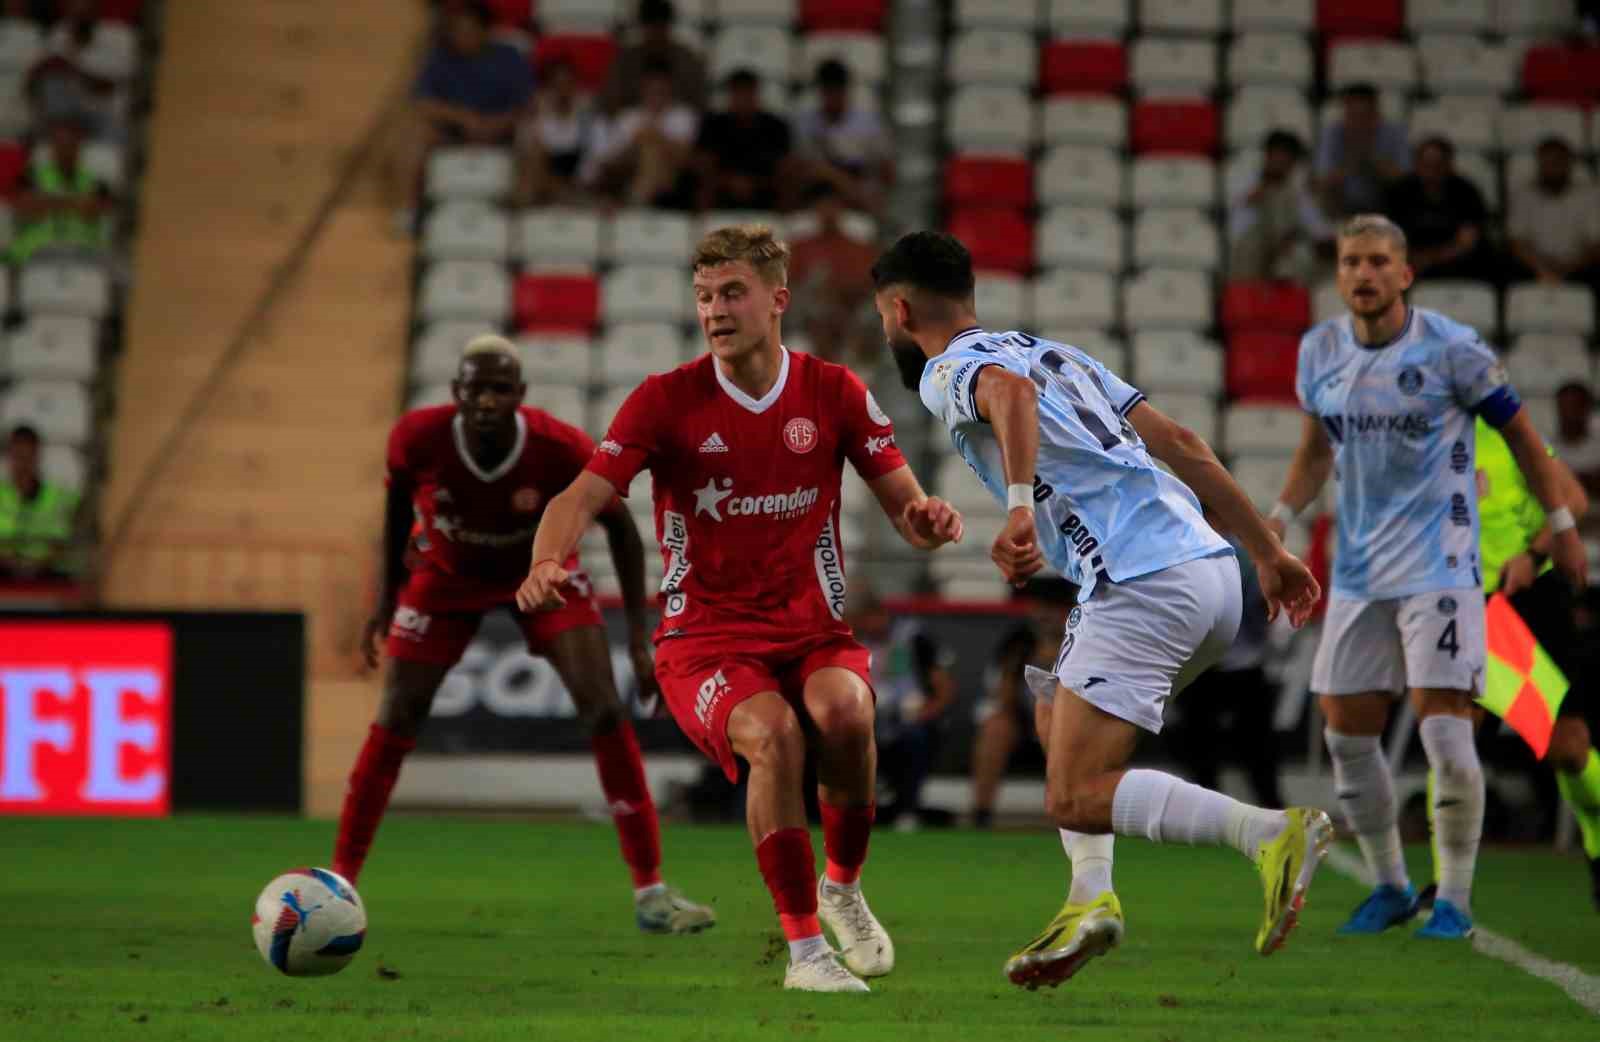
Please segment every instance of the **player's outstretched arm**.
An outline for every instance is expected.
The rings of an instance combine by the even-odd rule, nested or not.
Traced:
[[[1044,567],[1043,553],[1037,539],[1031,494],[1035,478],[1039,443],[1038,392],[1032,381],[993,364],[981,368],[975,378],[974,398],[980,417],[990,423],[1001,450],[1010,506],[1007,521],[991,546],[991,556],[1008,582],[1017,586]]]
[[[907,543],[919,549],[932,550],[951,542],[959,541],[963,532],[963,522],[959,513],[946,501],[925,494],[909,466],[901,466],[869,482],[869,486],[896,530]]]
[[[1587,586],[1587,555],[1575,524],[1582,511],[1575,511],[1569,483],[1563,479],[1559,462],[1549,455],[1543,441],[1528,418],[1525,410],[1518,410],[1499,430],[1513,453],[1530,489],[1545,509],[1550,536],[1549,553],[1558,568],[1579,591]]]
[[[1318,495],[1332,472],[1333,452],[1326,432],[1317,418],[1308,413],[1303,418],[1302,437],[1290,464],[1283,489],[1267,523],[1272,532],[1281,540],[1287,532],[1287,520],[1303,511]]]
[[[365,626],[362,643],[363,656],[369,668],[377,668],[381,643],[395,611],[398,594],[406,582],[408,572],[405,561],[413,521],[412,488],[397,474],[391,473],[387,489],[383,536],[383,564],[379,593],[373,614]]]
[[[559,589],[570,577],[563,564],[575,550],[583,532],[616,496],[616,491],[606,479],[586,470],[580,473],[570,486],[547,505],[535,535],[529,574],[517,592],[516,602],[523,611],[549,610],[566,604]]]

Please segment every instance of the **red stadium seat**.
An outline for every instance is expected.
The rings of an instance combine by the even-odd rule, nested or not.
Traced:
[[[1600,50],[1550,45],[1530,48],[1525,55],[1522,71],[1522,88],[1531,99],[1544,100],[1587,102],[1600,95]]]
[[[1033,266],[1033,226],[1021,211],[996,207],[977,207],[958,210],[951,215],[947,227],[948,232],[962,241],[971,253],[974,269],[1013,272],[1025,275]]]
[[[801,24],[807,32],[825,31],[879,32],[882,28],[886,14],[887,0],[801,0]]]
[[[488,5],[493,14],[495,22],[500,25],[521,27],[529,24],[533,13],[533,5],[531,0],[488,0]]]
[[[572,65],[581,86],[586,90],[595,91],[603,87],[612,61],[616,52],[616,42],[611,36],[603,34],[559,34],[541,37],[537,42],[533,57],[536,70],[552,60],[563,59]]]
[[[1253,401],[1296,402],[1295,386],[1299,338],[1296,334],[1272,332],[1237,333],[1228,339],[1226,355],[1226,387],[1229,397]]]
[[[1317,0],[1317,29],[1325,38],[1342,37],[1397,37],[1403,34],[1405,22],[1404,0]]]
[[[99,11],[100,18],[131,24],[137,24],[141,12],[143,0],[102,0]]]
[[[524,274],[516,280],[514,292],[514,310],[516,325],[520,331],[580,331],[586,335],[597,323],[599,312],[599,283],[593,276],[576,274]]]
[[[1040,80],[1045,94],[1082,93],[1117,93],[1125,88],[1128,76],[1126,51],[1120,43],[1107,41],[1079,40],[1054,40],[1044,46],[1041,57]]]
[[[1026,208],[1032,205],[1032,167],[1025,159],[999,156],[957,155],[947,160],[945,167],[945,199],[953,205],[984,205]]]
[[[1246,332],[1266,332],[1299,335],[1311,325],[1312,305],[1309,291],[1301,285],[1285,281],[1231,282],[1223,292],[1221,307],[1221,326],[1230,334]]]
[[[0,197],[10,198],[15,195],[18,182],[28,162],[28,151],[22,143],[15,141],[0,141]]]
[[[1212,156],[1217,152],[1219,137],[1219,117],[1215,106],[1205,101],[1172,99],[1139,102],[1134,106],[1131,118],[1130,139],[1132,150],[1140,155],[1165,154]]]

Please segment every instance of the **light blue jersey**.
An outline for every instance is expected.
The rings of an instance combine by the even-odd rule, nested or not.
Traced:
[[[922,401],[949,429],[955,447],[997,501],[1006,502],[1007,485],[999,444],[989,423],[980,417],[974,394],[979,370],[992,364],[1032,380],[1038,388],[1040,439],[1033,493],[1039,542],[1046,559],[1061,575],[1080,587],[1080,599],[1087,599],[1100,581],[1125,581],[1195,559],[1233,551],[1203,519],[1200,506],[1190,488],[1157,466],[1125,416],[1145,397],[1082,350],[1017,332],[990,333],[974,327],[954,337],[944,353],[928,361],[919,384]]]
[[[1332,583],[1335,592],[1357,599],[1385,599],[1449,589],[1479,587],[1474,415],[1481,415],[1497,429],[1513,417],[1521,406],[1497,359],[1475,330],[1427,309],[1410,308],[1404,329],[1389,344],[1367,347],[1356,341],[1349,315],[1321,323],[1304,335],[1299,348],[1297,391],[1302,406],[1322,422],[1332,446],[1337,487],[1337,546]]]

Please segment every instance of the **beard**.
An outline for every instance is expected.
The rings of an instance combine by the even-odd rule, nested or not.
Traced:
[[[907,338],[889,340],[889,346],[899,372],[902,383],[908,390],[915,392],[919,391],[921,378],[926,366],[928,359],[916,342]]]

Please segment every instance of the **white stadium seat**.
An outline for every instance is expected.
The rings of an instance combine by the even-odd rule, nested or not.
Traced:
[[[564,266],[591,267],[599,263],[602,258],[600,219],[591,213],[574,209],[542,208],[525,211],[517,218],[514,249],[516,256],[532,266]]]
[[[480,321],[445,320],[429,324],[413,341],[412,354],[411,383],[419,385],[430,385],[449,382],[456,375],[465,345],[477,336],[497,331],[490,325]]]
[[[1317,286],[1313,292],[1313,322],[1319,322],[1338,317],[1345,312],[1345,306],[1335,283],[1330,281]]]
[[[1502,45],[1488,43],[1475,37],[1459,36],[1425,37],[1420,41],[1419,50],[1423,81],[1429,91],[1436,94],[1453,92],[1498,95],[1513,91],[1520,70],[1513,67],[1510,51]]]
[[[1281,129],[1295,133],[1310,150],[1315,144],[1315,119],[1312,108],[1302,93],[1292,88],[1247,86],[1238,91],[1225,111],[1225,139],[1231,148],[1258,147],[1271,131]]]
[[[588,419],[587,394],[582,387],[529,381],[525,401],[527,405],[543,410],[565,422],[587,430]]]
[[[1492,160],[1478,152],[1457,152],[1454,163],[1456,173],[1476,186],[1490,210],[1497,213],[1503,209],[1503,198],[1498,170]]]
[[[619,323],[608,328],[599,348],[596,373],[605,383],[635,385],[644,377],[668,371],[686,360],[682,334],[678,326],[664,323]]]
[[[624,209],[615,214],[610,223],[610,247],[606,255],[628,264],[679,264],[690,255],[693,247],[692,226],[688,215],[670,211],[651,209]]]
[[[1228,470],[1235,481],[1261,513],[1268,512],[1281,494],[1291,457],[1287,455],[1280,456],[1266,455],[1248,455],[1229,461]]]
[[[1230,15],[1231,24],[1235,32],[1265,31],[1309,33],[1314,28],[1316,0],[1232,0]]]
[[[1058,206],[1046,210],[1036,233],[1036,253],[1039,266],[1043,268],[1061,267],[1100,272],[1120,272],[1126,265],[1125,230],[1116,213],[1103,206]]]
[[[453,399],[449,383],[415,386],[408,397],[406,405],[407,410],[413,410],[451,404]]]
[[[587,337],[575,336],[530,335],[518,338],[516,344],[522,363],[525,381],[529,384],[556,384],[586,386],[590,381],[591,360],[594,352],[592,343]]]
[[[74,491],[82,491],[87,483],[88,464],[82,451],[72,446],[64,444],[45,444],[41,450],[39,465],[44,478],[52,484]]]
[[[82,68],[94,70],[96,74],[123,85],[139,71],[140,43],[138,34],[132,26],[108,19],[101,19],[96,23],[94,33],[87,45],[73,55]],[[45,38],[47,47],[53,46],[51,36],[68,31],[65,26],[58,22],[57,28]]]
[[[1215,224],[1205,213],[1197,209],[1152,209],[1140,211],[1133,225],[1133,262],[1136,267],[1192,268],[1211,272],[1220,266],[1221,256],[1220,236]]]
[[[1051,35],[1057,37],[1120,37],[1127,29],[1131,14],[1132,0],[1050,0],[1048,26]]]
[[[510,279],[501,265],[489,262],[447,261],[430,265],[423,276],[418,296],[418,313],[423,320],[430,321],[445,319],[475,320],[494,325],[502,325],[511,314],[512,294]]]
[[[1072,271],[1061,269],[1036,277],[1032,285],[1033,321],[1041,327],[1056,326],[1072,326],[1086,328],[1109,328],[1118,323],[1117,292],[1114,277],[1108,274]]]
[[[1303,412],[1298,408],[1290,406],[1255,404],[1242,404],[1228,407],[1223,414],[1223,439],[1225,451],[1230,454],[1282,455],[1293,451],[1301,436]]]
[[[975,286],[976,308],[988,328],[1002,330],[1024,328],[1031,325],[1025,280],[1013,273],[981,271],[976,272]]]
[[[623,386],[614,385],[591,404],[586,429],[598,437],[610,424],[628,397],[636,389],[637,384]],[[648,522],[641,527],[641,531],[653,531],[654,527],[653,522]],[[647,507],[651,503],[647,494],[643,501]],[[655,554],[646,554],[647,558],[659,556]]]
[[[1217,48],[1215,43],[1205,40],[1141,37],[1130,47],[1129,70],[1130,83],[1140,92],[1147,95],[1176,95],[1207,94],[1217,88]]]
[[[1362,83],[1371,84],[1381,90],[1410,91],[1417,82],[1416,52],[1406,43],[1364,40],[1337,42],[1330,47],[1328,79],[1330,89],[1336,91],[1346,86]]]
[[[759,24],[780,26],[786,28],[791,27],[798,17],[798,0],[716,0],[715,5],[717,13],[725,24]]]
[[[960,151],[1026,150],[1032,145],[1034,137],[1034,107],[1026,92],[1020,87],[996,86],[967,86],[954,91],[949,103],[946,134],[951,146]]]
[[[1132,203],[1135,208],[1152,207],[1186,207],[1213,208],[1217,202],[1217,167],[1211,160],[1189,157],[1139,158],[1132,163]]]
[[[88,391],[82,384],[71,380],[28,380],[13,384],[0,398],[0,429],[8,430],[22,423],[34,427],[44,441],[82,447],[89,442],[92,432],[92,407]]]
[[[1200,34],[1210,36],[1219,35],[1225,27],[1224,12],[1224,0],[1139,0],[1139,22],[1141,32],[1153,33]]]
[[[1125,195],[1125,166],[1110,149],[1075,146],[1061,146],[1051,150],[1035,168],[1035,197],[1040,206],[1060,204],[1097,205],[1113,207],[1121,206]]]
[[[1124,325],[1133,330],[1187,329],[1196,330],[1211,327],[1213,319],[1213,297],[1210,277],[1204,272],[1164,268],[1145,271],[1127,282],[1124,288]]]
[[[43,33],[34,23],[22,18],[0,18],[0,69],[29,70],[43,51]]]
[[[122,148],[107,142],[89,140],[81,145],[80,160],[84,168],[98,180],[104,183],[115,192],[121,190],[125,183],[125,163]],[[49,143],[40,140],[32,149],[30,157],[33,162],[48,160],[50,153]]]
[[[1031,88],[1037,80],[1038,48],[1031,36],[1027,33],[998,30],[972,30],[954,38],[947,54],[946,76],[951,85],[982,84],[1008,85]]]
[[[1528,332],[1564,333],[1591,336],[1595,329],[1593,296],[1587,287],[1572,285],[1551,286],[1535,283],[1522,283],[1509,288],[1506,301],[1506,330],[1513,335]]]
[[[1218,430],[1217,405],[1214,397],[1210,395],[1189,393],[1167,393],[1160,396],[1159,402],[1153,402],[1154,407],[1176,422],[1192,430],[1210,445],[1216,446]]]
[[[1522,399],[1522,409],[1537,432],[1543,436],[1547,442],[1555,440],[1559,428],[1558,421],[1558,410],[1556,400],[1553,396],[1529,396]]]
[[[1496,5],[1499,31],[1507,35],[1555,35],[1574,27],[1574,5],[1568,0],[1500,0]]]
[[[1282,33],[1256,33],[1245,33],[1234,41],[1227,53],[1227,78],[1232,86],[1278,86],[1304,90],[1309,87],[1313,78],[1315,66],[1310,46],[1302,35]]]
[[[849,238],[868,245],[875,245],[878,240],[878,222],[871,214],[858,211],[845,211],[839,218],[840,231]],[[785,216],[785,234],[787,239],[794,241],[817,234],[820,228],[820,220],[815,212],[800,211]]]
[[[509,149],[488,146],[445,147],[434,150],[429,156],[426,169],[426,194],[433,199],[462,198],[492,200],[503,198],[511,191],[513,177],[513,160]]]
[[[1428,34],[1474,34],[1486,31],[1493,23],[1493,8],[1497,5],[1496,0],[1406,0],[1406,14],[1407,24],[1413,35],[1426,40]],[[1519,0],[1498,0],[1501,4]]]
[[[112,303],[112,286],[108,273],[100,265],[65,261],[34,261],[23,268],[18,284],[18,298],[21,309],[29,315],[40,314],[72,315],[99,319],[109,314]]]
[[[1070,345],[1086,352],[1114,373],[1125,376],[1129,373],[1128,350],[1124,340],[1108,333],[1104,329],[1064,326],[1041,327],[1038,335],[1055,342]]]
[[[715,37],[711,45],[710,70],[712,82],[721,83],[730,73],[742,68],[749,68],[764,79],[781,85],[793,77],[793,37],[788,29],[772,25],[728,24]]]
[[[1062,145],[1097,146],[1120,149],[1126,142],[1128,118],[1127,105],[1117,98],[1092,96],[1057,96],[1046,99],[1042,106],[1042,140],[1046,146]]]
[[[1574,334],[1544,333],[1528,333],[1518,336],[1506,361],[1512,384],[1522,393],[1533,395],[1552,394],[1566,383],[1573,381],[1589,383],[1594,379],[1594,365],[1581,336]]]
[[[682,270],[676,266],[627,265],[614,269],[603,278],[601,315],[605,322],[642,321],[683,323],[691,317],[691,303],[688,282]]]
[[[953,24],[958,30],[977,29],[1006,29],[1032,32],[1038,27],[1039,19],[1038,4],[1020,3],[1015,0],[955,0],[952,14]]]
[[[511,234],[510,223],[503,211],[488,203],[472,200],[457,200],[435,207],[424,221],[421,240],[421,253],[430,261],[457,260],[506,261],[509,252]]]
[[[1507,107],[1503,113],[1500,136],[1502,145],[1508,153],[1531,152],[1545,138],[1554,136],[1564,138],[1577,152],[1588,152],[1589,138],[1584,111],[1575,105],[1541,103]]]
[[[98,324],[88,317],[46,316],[30,317],[7,338],[3,354],[6,362],[0,378],[22,379],[68,379],[90,384],[94,382],[98,369]]]
[[[546,32],[569,32],[573,33],[610,31],[622,16],[622,3],[618,0],[538,0],[537,12],[542,29]]]
[[[1431,137],[1443,137],[1455,146],[1458,156],[1464,151],[1488,151],[1497,147],[1501,105],[1496,97],[1480,95],[1447,95],[1417,106],[1412,110],[1408,128],[1410,140],[1414,144]]]
[[[1191,332],[1145,332],[1134,337],[1132,348],[1132,381],[1147,393],[1174,391],[1186,393],[1219,394],[1223,391],[1223,350],[1215,341]]]
[[[1494,339],[1499,323],[1498,297],[1495,288],[1490,284],[1464,280],[1438,280],[1418,282],[1410,292],[1411,304],[1437,311],[1456,321],[1472,327],[1486,340]]]
[[[32,110],[27,100],[25,88],[27,69],[0,69],[0,136],[8,138],[22,138],[32,130]]]
[[[802,37],[800,57],[801,65],[797,72],[797,79],[812,80],[821,61],[836,58],[850,69],[855,83],[867,85],[879,85],[885,80],[887,72],[887,57],[883,37],[875,33],[855,32],[814,32]]]

